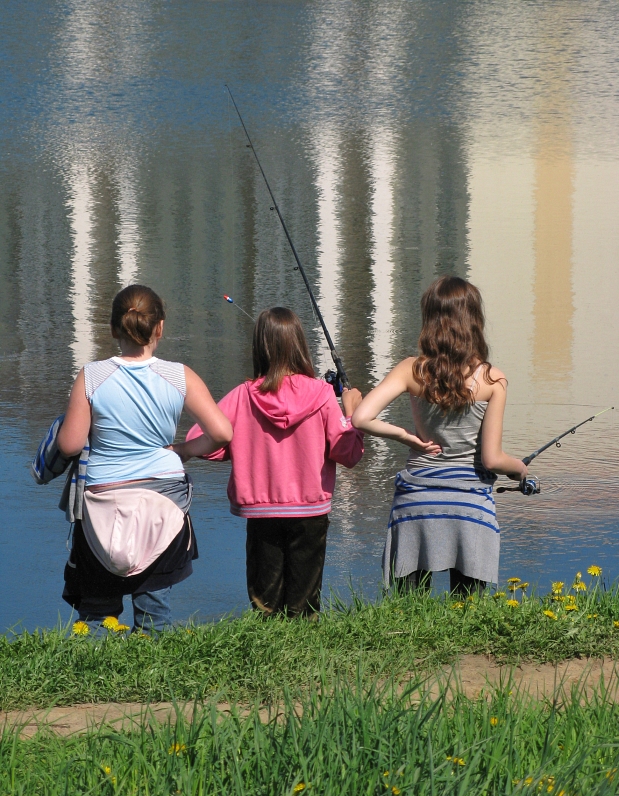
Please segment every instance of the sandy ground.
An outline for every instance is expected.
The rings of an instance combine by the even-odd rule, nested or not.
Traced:
[[[457,663],[428,676],[427,687],[432,694],[437,695],[442,687],[448,686],[473,698],[489,694],[498,686],[508,685],[513,693],[525,693],[536,699],[561,698],[575,687],[579,688],[583,699],[603,681],[607,689],[607,699],[619,702],[619,662],[607,659],[566,661],[556,666],[549,664],[523,664],[516,667],[498,665],[486,656],[462,656]],[[105,725],[111,729],[129,729],[137,724],[174,721],[179,709],[190,720],[194,710],[193,703],[182,704],[160,703],[148,705],[137,703],[101,703],[3,712],[0,716],[0,730],[19,726],[22,737],[32,737],[39,729],[46,728],[64,736],[82,732]],[[260,712],[263,721],[273,717],[273,712],[266,709]],[[230,710],[230,704],[220,703],[217,708],[222,714]]]

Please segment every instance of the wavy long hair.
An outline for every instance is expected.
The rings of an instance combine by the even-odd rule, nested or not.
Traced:
[[[254,327],[252,351],[254,371],[254,379],[265,377],[258,390],[264,393],[278,391],[285,375],[301,374],[313,378],[315,374],[308,345],[300,319],[292,310],[282,307],[274,307],[261,312]]]
[[[488,346],[484,333],[485,319],[480,291],[474,285],[459,277],[445,276],[433,281],[421,298],[422,328],[419,340],[419,355],[413,365],[413,376],[421,388],[421,396],[427,401],[440,407],[443,412],[460,411],[475,402],[475,396],[465,383],[478,366],[483,365],[482,371],[484,380],[490,384],[497,382],[489,376],[491,365],[488,359]]]

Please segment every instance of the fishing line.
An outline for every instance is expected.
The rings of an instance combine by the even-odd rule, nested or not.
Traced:
[[[223,297],[226,302],[234,306],[247,316],[255,324],[255,319],[234,301],[233,298],[225,294],[224,293]]]
[[[230,98],[227,94],[227,107],[228,129],[229,151],[229,162],[232,186],[234,186],[234,165],[232,139],[232,127],[230,109]],[[236,204],[233,201],[232,220],[232,233],[231,237],[232,253],[232,286],[234,292],[235,290],[236,268],[235,241],[235,233],[236,231],[234,205]]]
[[[238,116],[248,142],[247,146],[251,149],[268,191],[270,197],[273,204],[271,208],[276,211],[278,217],[297,265],[296,269],[300,272],[309,295],[310,300],[321,326],[331,354],[332,359],[336,368],[336,373],[329,371],[325,375],[326,381],[332,384],[337,395],[341,395],[341,387],[350,388],[350,384],[341,360],[336,350],[302,264],[292,240],[269,183],[233,95],[227,83],[225,86]]]

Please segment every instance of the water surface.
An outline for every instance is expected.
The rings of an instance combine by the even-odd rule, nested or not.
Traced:
[[[522,456],[563,430],[617,400],[619,208],[619,8],[615,2],[430,0],[316,0],[297,2],[191,2],[187,0],[52,0],[46,4],[9,0],[3,10],[0,50],[0,420],[2,499],[0,627],[49,625],[70,616],[60,597],[68,527],[56,506],[62,484],[36,487],[26,469],[42,433],[64,406],[73,376],[84,362],[116,353],[107,325],[111,300],[117,289],[138,279],[163,294],[170,312],[160,356],[184,361],[202,375],[217,398],[251,374],[249,320],[221,299],[226,292],[252,315],[278,302],[301,314],[321,373],[329,357],[292,258],[223,86],[231,84],[349,375],[366,392],[401,358],[415,352],[421,292],[438,273],[467,276],[484,291],[493,361],[510,379],[505,435],[507,449]],[[516,575],[545,587],[594,562],[612,579],[619,575],[617,536],[619,470],[616,414],[608,413],[541,457],[532,468],[544,484],[541,496],[497,495],[502,541],[501,577]],[[366,457],[356,470],[339,472],[325,572],[325,585],[345,593],[349,583],[373,596],[380,587],[380,558],[395,472],[404,465],[406,452],[390,441],[368,440]],[[197,487],[193,512],[201,551],[194,576],[174,590],[175,618],[216,616],[245,607],[243,521],[228,514],[226,465],[190,464]],[[405,399],[390,411],[396,422],[409,422]]]

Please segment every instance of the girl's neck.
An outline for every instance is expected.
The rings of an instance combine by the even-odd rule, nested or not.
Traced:
[[[148,360],[153,357],[155,349],[157,348],[157,342],[151,343],[145,346],[139,346],[125,340],[119,340],[121,352],[120,358],[127,361],[135,361],[135,362]]]

